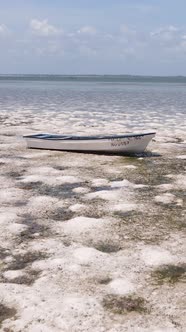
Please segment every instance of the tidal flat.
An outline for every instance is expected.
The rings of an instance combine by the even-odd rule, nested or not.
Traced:
[[[79,101],[78,110],[53,114],[49,111],[40,113],[23,106],[0,112],[0,310],[0,331],[5,332],[160,332],[185,332],[186,320],[185,310],[186,304],[185,284],[186,280],[185,201],[186,179],[185,169],[186,149],[186,129],[183,113],[175,112],[174,117],[167,117],[163,122],[159,111],[151,113],[143,111],[144,128],[138,128],[139,118],[130,118],[130,111],[123,120],[121,114],[116,112],[112,121],[100,119],[100,113],[84,120]],[[129,123],[133,127],[132,131],[138,132],[142,130],[155,128],[157,134],[144,154],[133,157],[27,149],[22,136],[36,132],[59,132],[84,134],[106,133],[127,131]]]

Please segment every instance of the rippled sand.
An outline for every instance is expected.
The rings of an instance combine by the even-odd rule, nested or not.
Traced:
[[[149,129],[156,127],[157,135],[149,147],[149,152],[139,157],[110,156],[49,151],[28,150],[21,135],[36,132],[56,132],[62,132],[61,127],[67,133],[104,133],[127,131],[127,122],[122,121],[120,115],[116,113],[114,125],[99,118],[90,119],[84,127],[81,113],[61,114],[52,118],[49,113],[38,115],[29,110],[25,113],[18,109],[0,115],[1,126],[0,137],[0,306],[0,330],[5,332],[79,332],[109,332],[138,331],[151,332],[185,331],[185,293],[186,267],[185,254],[186,250],[184,229],[185,223],[185,200],[186,178],[185,172],[186,136],[185,125],[179,115],[163,124],[156,117],[152,122],[152,116],[145,115],[145,127]],[[138,118],[133,130],[139,131]],[[129,122],[133,121],[128,114]]]

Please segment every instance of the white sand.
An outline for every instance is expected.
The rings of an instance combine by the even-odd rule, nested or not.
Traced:
[[[108,284],[108,292],[112,294],[114,294],[121,295],[121,296],[133,293],[135,290],[135,286],[128,280],[123,278],[114,279],[114,280]]]
[[[126,212],[133,211],[139,209],[139,205],[130,203],[126,204],[128,203],[120,203],[122,204],[117,204],[112,206],[110,209],[113,211],[122,212]]]
[[[155,196],[155,198],[154,198],[156,202],[162,203],[165,204],[169,204],[174,203],[176,199],[175,195],[174,195],[170,193],[163,193],[165,194]]]
[[[142,250],[141,255],[142,260],[144,260],[145,264],[151,266],[157,266],[165,264],[169,264],[173,263],[175,259],[174,258],[170,253],[170,252],[159,247],[155,246],[156,247],[151,246],[147,246]]]
[[[74,212],[80,212],[84,210],[85,208],[86,210],[86,205],[84,204],[75,204],[71,206],[70,205],[69,209]]]
[[[63,227],[66,233],[75,234],[80,234],[90,231],[96,230],[102,228],[107,222],[107,220],[94,218],[89,218],[85,217],[81,216],[83,217],[77,217],[67,221],[67,222],[62,224],[61,227]]]
[[[90,200],[98,198],[105,200],[112,201],[116,201],[120,199],[122,193],[120,192],[122,191],[116,190],[111,190],[113,191],[107,190],[102,190],[95,192],[86,194],[85,197],[86,199]]]
[[[124,187],[129,188],[142,188],[146,187],[145,185],[141,184],[134,184],[129,181],[125,179],[121,181],[115,181],[111,182],[111,187],[114,188],[126,188]]]

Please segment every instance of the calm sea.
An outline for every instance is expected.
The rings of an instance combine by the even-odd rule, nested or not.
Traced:
[[[73,126],[78,122],[80,126],[104,126],[109,123],[110,128],[116,126],[121,132],[123,128],[145,129],[154,128],[165,128],[185,130],[186,102],[186,77],[151,77],[129,76],[69,76],[37,75],[21,76],[17,75],[15,76],[0,76],[0,115],[18,115],[25,119],[34,114],[38,117],[39,121],[43,119],[50,121],[63,121],[65,127],[69,122]]]

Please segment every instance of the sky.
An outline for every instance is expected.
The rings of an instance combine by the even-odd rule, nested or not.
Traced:
[[[186,75],[186,0],[5,0],[0,0],[0,74],[101,74],[158,75]]]

